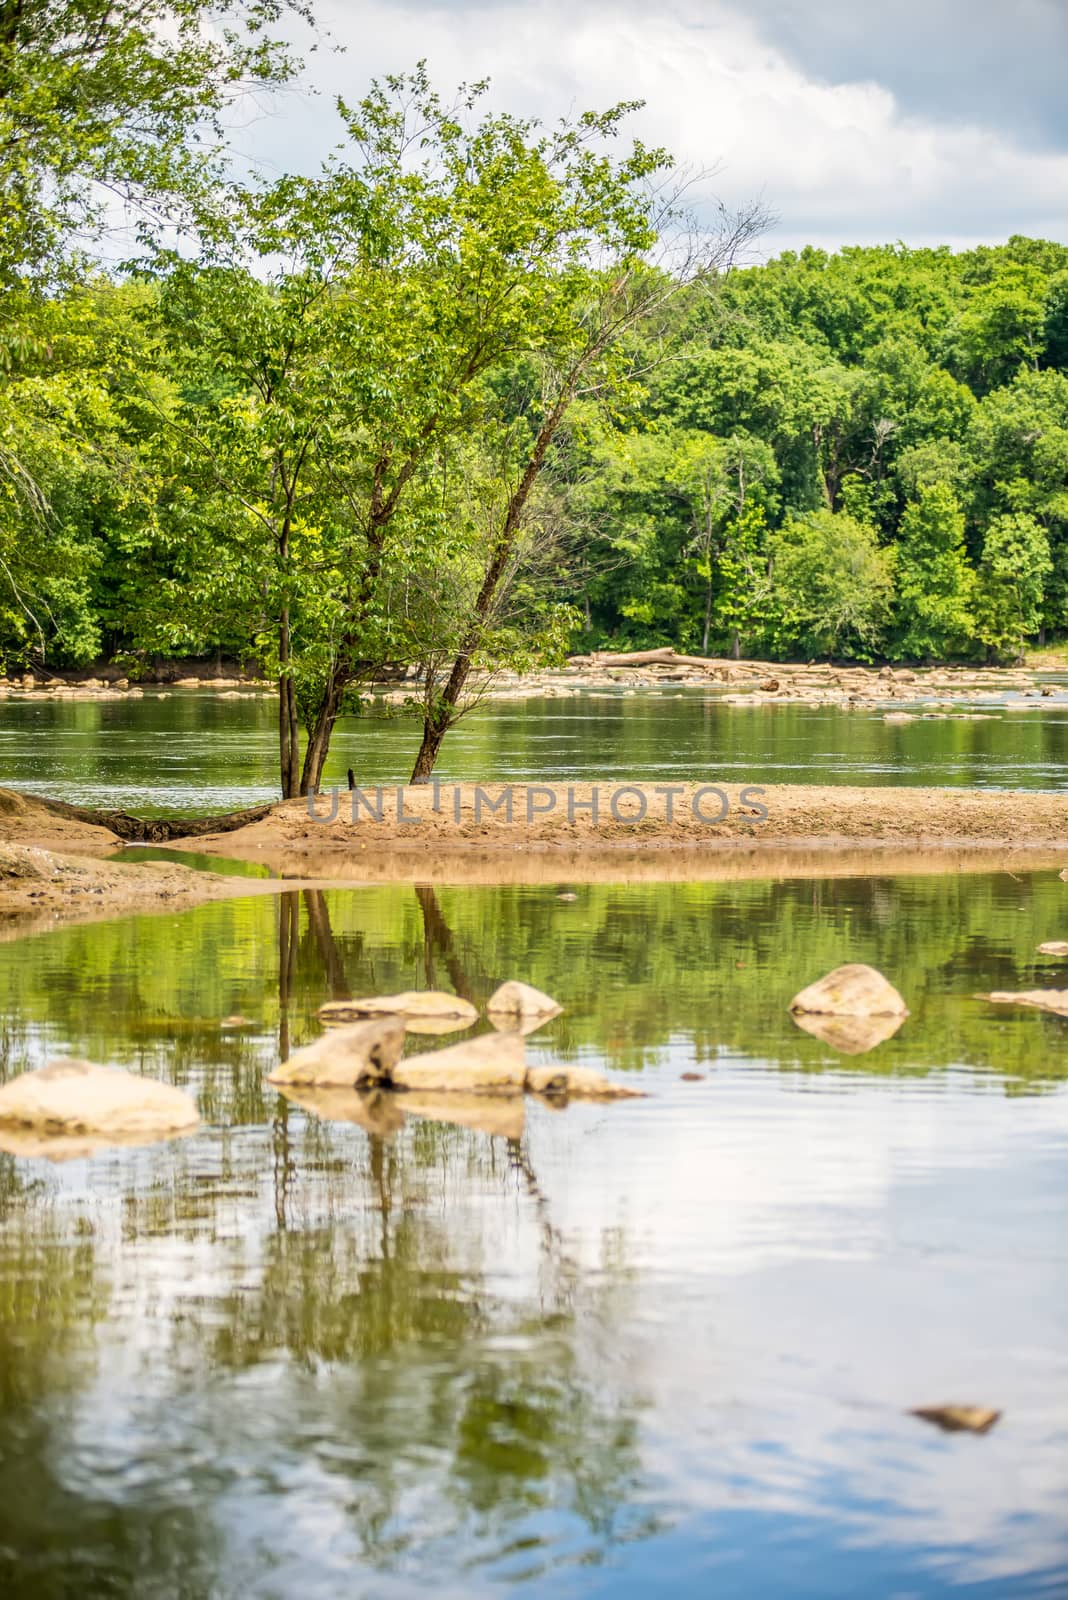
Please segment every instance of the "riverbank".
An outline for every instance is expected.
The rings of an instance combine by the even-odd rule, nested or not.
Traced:
[[[1038,869],[1068,862],[1068,794],[903,788],[868,789],[824,786],[566,785],[442,785],[357,791],[319,798],[312,817],[306,801],[286,802],[257,822],[234,832],[175,841],[173,846],[264,864],[285,875],[300,872],[318,880],[463,882],[628,881],[785,876],[840,876],[866,873]]]
[[[169,861],[133,862],[114,858],[124,841],[106,828],[59,814],[31,797],[0,789],[0,941],[60,923],[91,921],[132,914],[183,909],[216,899],[276,893],[283,889],[302,887],[304,883],[219,874]]]
[[[171,849],[265,866],[273,878],[236,877],[165,861],[127,862],[118,855],[123,842],[107,829],[56,814],[31,797],[0,790],[0,919],[10,929],[185,907],[216,899],[296,889],[387,882],[510,884],[737,880],[1044,870],[1068,864],[1068,794],[891,788],[863,789],[823,786],[555,785],[441,786],[360,791],[354,823],[351,795],[341,792],[334,818],[332,796],[319,796],[314,819],[303,800],[277,805],[264,818],[238,829],[171,841]]]
[[[471,686],[487,698],[502,701],[635,692],[677,694],[700,688],[728,706],[782,703],[852,707],[896,713],[908,707],[933,716],[946,707],[976,705],[995,700],[1014,706],[1051,700],[1068,707],[1068,685],[1053,680],[1068,676],[1068,659],[1046,651],[1019,667],[935,666],[927,668],[796,663],[718,658],[625,659],[605,653],[571,658],[565,665],[522,674],[502,672],[482,687],[475,677]],[[275,686],[234,668],[221,674],[212,668],[185,674],[178,663],[133,681],[111,668],[54,676],[0,677],[0,700],[25,698],[84,701],[114,701],[143,698],[166,699],[177,691],[191,691],[226,699],[274,698]],[[393,678],[366,686],[380,706],[417,708],[422,684]]]
[[[71,854],[43,848],[5,843],[0,844],[0,941],[57,924],[97,920],[145,912],[182,910],[208,901],[251,894],[276,893],[281,889],[298,886],[265,878],[255,879],[217,874],[170,862],[120,863],[90,855]]]

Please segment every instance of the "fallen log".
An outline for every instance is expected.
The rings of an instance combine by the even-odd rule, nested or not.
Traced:
[[[126,842],[163,843],[172,839],[194,837],[233,831],[262,819],[271,813],[272,806],[268,804],[241,811],[201,817],[157,818],[139,818],[120,810],[107,810],[79,806],[33,794],[26,796],[54,815],[107,829]]]
[[[721,669],[724,663],[717,659],[677,654],[672,647],[663,647],[650,650],[633,652],[596,652],[590,656],[570,658],[569,664],[577,666],[639,668],[649,666],[687,667],[710,671]]]

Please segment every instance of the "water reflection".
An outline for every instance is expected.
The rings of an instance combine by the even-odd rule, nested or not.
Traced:
[[[1061,1018],[997,1013],[971,997],[978,988],[1018,986],[1043,966],[1035,946],[1064,929],[1066,887],[1053,875],[583,889],[572,903],[548,889],[309,891],[212,905],[176,916],[77,927],[0,946],[4,1073],[63,1049],[163,1074],[195,1091],[208,1125],[190,1139],[57,1167],[0,1156],[0,1591],[6,1595],[305,1596],[499,1593],[504,1584],[528,1594],[1050,1594],[1068,1583],[1068,1375],[1063,1214],[1068,1200],[1068,1029]],[[500,980],[515,975],[557,994],[567,1009],[530,1040],[530,1053],[641,1073],[649,1098],[618,1106],[529,1107],[521,1131],[490,1132],[413,1113],[382,1127],[285,1100],[264,1087],[263,1069],[316,1032],[315,1010],[326,998],[435,984],[483,1001]],[[785,1007],[802,983],[845,958],[872,961],[900,986],[913,1012],[896,1037],[855,1058],[795,1028]],[[1005,1417],[986,1438],[939,1434],[905,1413],[948,1400],[1001,1406]]]

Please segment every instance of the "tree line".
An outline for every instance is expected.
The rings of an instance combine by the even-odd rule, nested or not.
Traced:
[[[134,670],[154,655],[230,654],[255,662],[278,683],[280,781],[285,796],[317,788],[337,717],[359,706],[361,686],[389,666],[417,674],[422,737],[412,777],[428,776],[447,733],[500,666],[523,668],[575,649],[672,644],[688,652],[893,659],[1002,658],[1064,630],[1068,573],[1068,248],[1029,239],[964,253],[896,248],[786,254],[760,267],[739,264],[768,221],[759,206],[701,221],[668,154],[625,136],[631,103],[546,126],[491,109],[484,83],[443,100],[421,65],[337,106],[341,144],[317,175],[238,183],[226,158],[225,115],[240,94],[290,83],[298,64],[275,35],[302,6],[278,0],[0,0],[0,281],[0,655],[4,665],[74,666],[105,657]],[[117,195],[137,224],[124,269],[105,272],[83,243],[107,230]]]

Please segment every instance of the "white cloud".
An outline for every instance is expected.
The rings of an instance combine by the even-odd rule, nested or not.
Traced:
[[[331,101],[338,92],[355,99],[373,74],[406,69],[424,56],[440,88],[490,75],[493,103],[550,120],[559,114],[637,97],[648,102],[633,124],[644,139],[666,144],[686,165],[718,169],[710,186],[733,204],[761,194],[782,221],[767,243],[771,251],[812,241],[830,247],[852,242],[905,240],[910,243],[997,241],[1016,231],[1068,238],[1068,152],[1025,150],[995,128],[904,113],[889,88],[877,82],[820,82],[767,42],[754,23],[728,6],[685,0],[656,15],[625,0],[504,0],[454,5],[398,4],[393,0],[326,0],[320,18],[347,52],[311,56],[308,75],[320,96],[286,96],[274,117],[246,127],[238,143],[270,170],[296,165],[312,168],[338,135]]]

